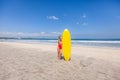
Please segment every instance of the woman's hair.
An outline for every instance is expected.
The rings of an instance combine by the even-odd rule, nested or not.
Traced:
[[[61,36],[60,34],[58,37],[58,38],[61,42],[62,41]]]

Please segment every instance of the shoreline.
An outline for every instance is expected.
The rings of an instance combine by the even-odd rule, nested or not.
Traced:
[[[72,45],[85,46],[94,47],[98,47],[103,48],[101,47],[106,48],[112,47],[113,48],[118,48],[119,50],[120,46],[120,39],[106,39],[108,40],[104,39],[106,40],[102,39],[79,39],[81,40],[77,39],[73,39],[75,40],[72,40]],[[13,39],[9,39],[3,40],[0,39],[0,42],[18,42],[29,43],[33,43],[37,44],[35,43],[39,44],[43,43],[52,44],[57,44],[57,38],[56,40],[48,38],[44,39],[45,38],[40,38],[40,41],[39,38],[37,40],[36,38],[32,40],[31,38],[29,39],[30,38],[26,39],[22,39],[24,40],[19,39],[17,40]]]
[[[32,44],[40,44],[53,45],[57,45],[57,41],[56,43],[54,42],[36,42],[28,41],[30,42],[24,41],[3,41],[3,43],[7,43],[5,42],[12,43],[10,42],[15,43],[19,43]],[[72,47],[86,47],[95,48],[99,48],[112,49],[120,49],[120,47],[117,47],[105,46],[91,45],[86,45],[76,44],[72,44]],[[1,40],[0,43],[2,42]]]

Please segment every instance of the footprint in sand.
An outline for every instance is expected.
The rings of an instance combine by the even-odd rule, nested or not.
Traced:
[[[80,65],[83,67],[87,67],[92,64],[94,64],[92,63],[96,60],[94,58],[90,57],[88,57],[88,58],[80,60]]]

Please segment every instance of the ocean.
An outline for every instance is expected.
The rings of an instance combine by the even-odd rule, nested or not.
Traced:
[[[76,38],[78,39],[72,39],[72,45],[83,46],[92,46],[105,47],[109,47],[120,48],[120,39],[80,39]],[[44,43],[50,43],[57,44],[57,39],[53,38],[0,38],[0,42],[7,42],[5,41],[10,42],[25,42],[32,43],[36,43],[40,44],[41,42]]]

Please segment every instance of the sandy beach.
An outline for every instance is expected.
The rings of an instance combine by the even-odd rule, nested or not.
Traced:
[[[80,46],[76,46],[74,45],[72,46],[71,61],[67,62],[63,60],[57,60],[57,49],[56,51],[57,44],[50,44],[44,43],[38,44],[30,43],[10,42],[0,42],[0,80],[120,80],[120,48],[108,48],[100,47]]]

